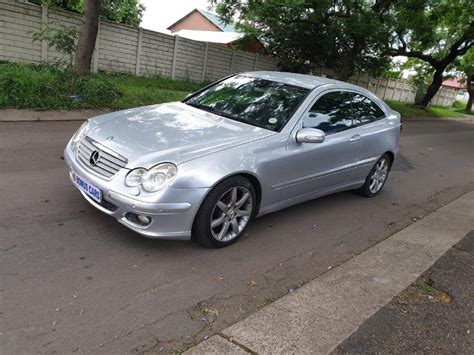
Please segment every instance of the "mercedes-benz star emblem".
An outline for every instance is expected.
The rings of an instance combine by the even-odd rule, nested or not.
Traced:
[[[95,150],[91,153],[89,160],[90,164],[94,166],[96,165],[99,160],[100,156],[100,155],[99,151]]]

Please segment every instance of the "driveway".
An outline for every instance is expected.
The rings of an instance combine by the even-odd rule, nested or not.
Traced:
[[[113,353],[174,350],[181,349],[231,324],[256,309],[362,251],[429,212],[474,188],[474,125],[448,121],[413,121],[405,124],[399,156],[383,192],[374,199],[365,199],[349,191],[299,205],[258,219],[239,242],[226,249],[208,250],[190,242],[155,241],[142,238],[89,205],[70,183],[62,152],[67,140],[81,122],[0,123],[0,217],[0,353],[101,352]]]

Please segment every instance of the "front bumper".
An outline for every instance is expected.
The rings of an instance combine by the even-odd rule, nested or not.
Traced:
[[[64,153],[64,158],[69,168],[71,180],[74,173],[84,178],[102,190],[103,202],[99,204],[83,192],[79,190],[87,201],[102,212],[114,217],[125,226],[146,237],[157,239],[168,239],[189,240],[191,236],[191,231],[194,218],[204,197],[208,193],[209,188],[183,189],[174,189],[169,187],[144,200],[130,194],[131,189],[125,186],[123,182],[128,170],[124,168],[111,179],[100,176],[76,159],[75,153],[69,142]],[[152,221],[147,225],[141,225],[128,216],[132,214],[148,216]]]

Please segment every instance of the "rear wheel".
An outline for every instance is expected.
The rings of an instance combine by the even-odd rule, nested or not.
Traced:
[[[385,153],[375,164],[368,175],[363,186],[356,191],[363,196],[372,197],[378,194],[382,189],[387,179],[391,166],[391,161],[390,157]]]
[[[248,224],[254,215],[256,207],[256,198],[255,189],[248,179],[241,176],[234,176],[218,184],[208,195],[203,202],[195,219],[192,232],[193,239],[206,247],[215,248],[219,248],[227,246],[235,242],[242,235]]]

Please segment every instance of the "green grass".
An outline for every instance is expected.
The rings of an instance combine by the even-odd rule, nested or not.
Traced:
[[[461,113],[456,111],[455,107],[449,107],[431,106],[424,110],[414,104],[407,103],[398,101],[386,100],[386,103],[393,109],[401,113],[402,118],[410,119],[411,118],[442,118],[461,117],[464,115]]]
[[[60,70],[48,65],[19,64],[0,62],[0,108],[25,108],[41,110],[97,108],[123,109],[127,108],[180,100],[190,93],[199,89],[204,84],[198,84],[167,79],[156,76],[148,77],[137,77],[125,74],[111,74],[101,73],[82,78],[67,70]]]
[[[421,280],[419,280],[413,284],[414,286],[415,287],[423,293],[423,294],[432,295],[435,293],[435,289],[432,286]]]
[[[474,115],[474,111],[468,112],[465,111],[466,106],[467,102],[455,101],[453,105],[454,111],[460,113],[470,115]]]

